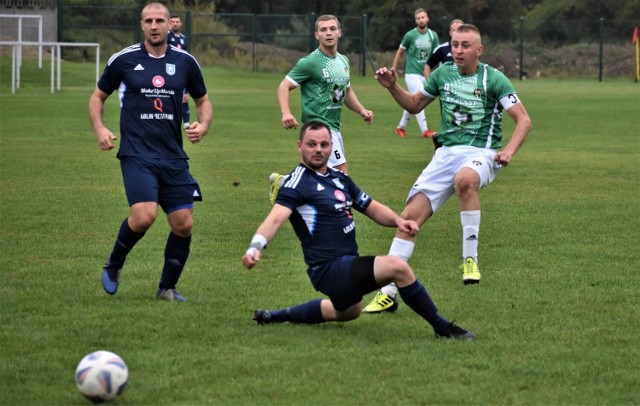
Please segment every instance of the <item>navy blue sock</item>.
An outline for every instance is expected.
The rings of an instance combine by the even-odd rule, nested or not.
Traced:
[[[112,252],[109,259],[109,263],[115,267],[122,268],[128,254],[134,246],[146,233],[136,233],[128,226],[128,217],[122,223]]]
[[[317,299],[308,302],[284,309],[269,311],[272,317],[270,322],[284,322],[310,324],[316,324],[325,322],[325,321],[322,315],[321,306],[321,299]]]
[[[165,249],[165,259],[161,279],[159,284],[159,288],[164,289],[172,289],[176,286],[189,255],[190,251],[191,236],[185,237],[181,237],[171,232],[168,237]]]
[[[438,310],[425,288],[417,279],[413,284],[398,289],[399,293],[403,300],[410,308],[424,319],[437,331],[450,323],[438,314]]]
[[[187,103],[183,103],[182,105],[182,109],[183,123],[190,123],[190,113],[189,104]]]

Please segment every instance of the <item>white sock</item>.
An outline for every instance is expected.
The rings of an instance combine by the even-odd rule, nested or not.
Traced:
[[[417,114],[416,115],[416,120],[420,128],[422,133],[423,133],[428,130],[428,126],[426,116],[423,110]]]
[[[460,215],[463,233],[462,238],[462,254],[463,260],[469,257],[473,258],[474,261],[478,262],[478,247],[479,231],[481,214],[480,210],[474,210],[472,211],[461,211]]]
[[[411,241],[402,239],[397,237],[393,239],[389,252],[389,255],[395,256],[399,257],[407,263],[412,254],[415,246],[415,243]]]
[[[389,251],[389,255],[396,256],[407,262],[411,256],[415,247],[415,243],[411,241],[401,239],[396,237],[393,241]],[[379,290],[383,293],[395,298],[398,291],[397,287],[394,283],[390,283]]]
[[[403,114],[402,117],[398,125],[398,128],[405,128],[410,120],[411,116],[406,110],[402,112],[404,113]]]

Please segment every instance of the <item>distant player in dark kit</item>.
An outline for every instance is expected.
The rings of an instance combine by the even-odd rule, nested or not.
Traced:
[[[189,52],[187,45],[187,39],[185,35],[180,32],[182,25],[181,19],[179,15],[172,15],[169,20],[170,29],[168,33],[168,44],[188,52]],[[182,113],[183,125],[185,129],[189,127],[190,123],[190,113],[188,92],[185,90],[183,94]]]
[[[442,317],[424,287],[415,277],[408,263],[395,256],[359,256],[356,238],[356,229],[352,209],[357,210],[383,226],[395,227],[414,237],[418,232],[417,223],[402,218],[386,206],[374,200],[354,183],[349,176],[328,166],[329,157],[333,147],[330,127],[318,121],[309,121],[302,126],[297,144],[301,157],[301,162],[290,174],[278,193],[274,205],[265,220],[258,228],[242,260],[244,266],[250,269],[258,263],[262,251],[288,218],[301,243],[308,275],[314,288],[329,297],[278,310],[259,309],[254,312],[254,320],[259,324],[279,323],[284,322],[313,324],[331,321],[350,321],[361,315],[363,295],[373,291],[392,281],[399,287],[400,295],[408,306],[430,324],[439,338],[476,339],[475,335]]]
[[[141,27],[145,38],[144,42],[127,47],[110,58],[89,103],[89,112],[98,145],[101,150],[113,150],[116,137],[103,123],[103,110],[105,101],[123,82],[126,88],[122,97],[120,124],[121,143],[118,152],[130,214],[122,223],[113,249],[103,269],[102,284],[107,294],[114,295],[118,290],[121,270],[128,254],[155,221],[159,204],[165,212],[171,229],[164,252],[164,264],[156,298],[181,301],[187,300],[175,289],[190,252],[194,202],[201,199],[200,188],[189,171],[188,157],[183,148],[180,111],[183,89],[187,89],[196,103],[198,118],[185,132],[190,142],[198,144],[206,134],[212,121],[212,108],[198,63],[189,53],[167,45],[169,10],[161,3],[151,3],[142,9]]]

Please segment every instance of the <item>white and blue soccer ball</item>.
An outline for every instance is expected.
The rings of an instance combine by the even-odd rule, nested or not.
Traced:
[[[128,382],[128,370],[127,366],[121,357],[114,353],[107,351],[96,351],[87,355],[81,360],[76,369],[75,378],[77,387],[83,396],[95,403],[113,400],[120,396],[125,389]]]

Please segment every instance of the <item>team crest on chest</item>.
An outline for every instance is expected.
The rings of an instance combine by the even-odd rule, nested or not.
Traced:
[[[166,73],[171,76],[175,74],[176,72],[176,68],[174,64],[166,64]]]
[[[474,96],[478,98],[480,98],[482,95],[482,90],[478,88],[477,87],[474,91]]]

